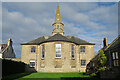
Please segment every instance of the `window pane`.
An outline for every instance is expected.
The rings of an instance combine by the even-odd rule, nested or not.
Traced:
[[[44,58],[44,54],[45,52],[44,53],[45,49],[44,51],[45,47],[46,46],[42,45],[42,58]]]
[[[61,57],[61,44],[56,44],[56,57]]]
[[[118,59],[118,52],[116,52],[116,59]]]
[[[72,45],[72,58],[74,58],[74,45]]]
[[[33,47],[35,46],[31,47],[31,53],[35,53],[35,47]]]
[[[35,60],[30,60],[30,67],[35,67]]]
[[[57,28],[59,28],[59,25],[57,25]]]
[[[115,55],[113,51],[112,55],[113,59],[115,59]]]
[[[86,60],[81,60],[81,66],[86,66]]]
[[[80,48],[80,52],[83,53],[85,53],[85,46],[81,46]]]

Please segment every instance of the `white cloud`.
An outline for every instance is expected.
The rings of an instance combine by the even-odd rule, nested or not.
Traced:
[[[101,7],[96,3],[60,3],[60,9],[63,22],[64,23],[64,27],[65,35],[72,35],[80,38],[90,42],[96,43],[95,50],[96,52],[100,47],[101,42],[102,44],[102,39],[107,36],[109,41],[111,42],[116,36],[117,32],[117,15],[116,5],[108,6],[101,6]],[[3,41],[6,42],[10,36],[13,39],[14,47],[18,56],[20,57],[21,46],[20,43],[23,43],[34,39],[44,35],[51,35],[52,33],[52,24],[54,21],[57,4],[55,3],[4,3],[3,6]],[[109,36],[112,35],[114,36]]]
[[[102,6],[95,9],[89,12],[89,14],[91,19],[96,21],[100,21],[107,24],[117,24],[118,22],[118,7],[117,3],[111,6]]]

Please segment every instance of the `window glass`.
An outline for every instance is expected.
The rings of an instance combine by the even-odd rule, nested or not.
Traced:
[[[56,58],[60,58],[61,56],[61,44],[56,44]]]
[[[33,45],[31,48],[31,53],[35,53],[35,47]]]
[[[119,60],[114,60],[114,66],[119,66]]]
[[[57,25],[57,28],[59,28],[59,25]]]
[[[85,53],[85,46],[81,46],[80,48],[80,52],[83,53]]]
[[[118,52],[116,52],[116,59],[118,59]]]
[[[113,59],[115,59],[115,55],[113,51],[112,55]]]
[[[42,58],[44,58],[44,51],[45,53],[44,49],[45,51],[45,46],[43,44],[42,47]]]
[[[72,58],[76,57],[74,55],[74,45],[72,45]]]
[[[35,67],[35,60],[30,60],[30,67]]]
[[[86,66],[86,60],[81,60],[81,66]]]

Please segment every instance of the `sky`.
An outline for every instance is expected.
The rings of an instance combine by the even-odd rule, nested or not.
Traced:
[[[106,37],[107,37],[108,41],[108,43],[111,43],[118,35],[118,3],[112,2],[62,2],[58,3],[54,2],[3,2],[1,8],[2,6],[2,43],[7,43],[8,39],[11,38],[12,38],[13,42],[13,47],[16,55],[19,59],[21,56],[21,45],[19,44],[23,43],[33,40],[44,35],[52,35],[52,29],[53,29],[52,25],[54,22],[56,11],[57,5],[59,4],[62,21],[64,24],[63,28],[65,33],[65,35],[72,35],[84,40],[89,41],[87,42],[95,43],[95,54],[100,48],[100,44],[103,44],[103,38]]]

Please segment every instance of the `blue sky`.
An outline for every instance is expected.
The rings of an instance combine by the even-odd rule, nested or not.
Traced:
[[[89,42],[95,43],[95,54],[100,48],[100,44],[102,44],[103,38],[106,37],[108,38],[108,43],[111,43],[118,35],[118,5],[117,3],[109,2],[101,2],[103,3],[97,2],[65,2],[63,3],[59,3],[62,20],[62,21],[64,24],[64,29],[65,35],[72,35],[80,38]],[[58,3],[54,2],[16,2],[18,3],[12,2],[3,2],[2,5],[2,41],[3,43],[7,43],[7,41],[9,38],[10,36],[13,40],[13,46],[17,57],[20,57],[21,55],[21,43],[24,43],[44,35],[52,35],[52,29],[53,29],[52,25],[54,21],[55,17],[55,14],[57,6]]]

